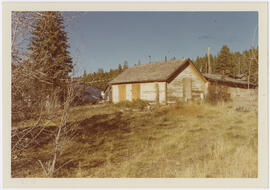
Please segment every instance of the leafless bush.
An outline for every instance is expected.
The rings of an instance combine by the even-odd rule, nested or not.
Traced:
[[[56,169],[56,162],[59,156],[64,152],[65,148],[69,143],[70,145],[71,140],[74,136],[74,126],[71,125],[67,125],[69,110],[72,100],[73,102],[74,94],[74,89],[72,83],[68,85],[68,95],[65,102],[64,101],[63,109],[61,112],[61,121],[59,125],[57,127],[57,131],[55,135],[55,138],[51,152],[52,153],[51,157],[52,158],[45,162],[43,162],[40,160],[38,160],[43,170],[43,172],[44,176],[49,177],[53,177],[54,172],[63,166],[63,165]],[[70,162],[71,160],[67,161]],[[68,163],[63,163],[66,164]]]
[[[31,126],[24,128],[17,127],[12,129],[12,159],[19,159],[21,154],[25,151],[27,151],[29,147],[39,144],[39,139],[48,126],[48,122],[49,123],[60,116],[61,120],[59,124],[57,125],[53,135],[54,137],[51,142],[53,145],[48,160],[40,161],[45,159],[41,157],[38,161],[42,167],[43,173],[45,177],[53,177],[54,172],[64,165],[57,167],[56,169],[56,162],[59,156],[63,153],[65,149],[70,143],[75,134],[74,129],[77,126],[73,124],[68,124],[69,112],[70,105],[74,98],[74,89],[72,80],[68,80],[66,86],[67,84],[67,96],[62,104],[56,106],[55,103],[59,99],[57,91],[53,92],[51,96],[47,99],[42,99],[42,103],[40,105],[39,115],[35,123]]]
[[[46,177],[52,177],[54,173],[58,168],[55,167],[57,159],[62,154],[66,147],[71,141],[74,135],[74,126],[71,124],[67,125],[69,108],[74,98],[74,88],[72,79],[68,79],[62,82],[67,90],[67,94],[63,102],[60,101],[59,92],[63,89],[56,88],[48,94],[44,92],[42,87],[39,89],[35,87],[34,83],[38,83],[41,87],[43,83],[50,84],[51,82],[46,75],[38,71],[34,72],[28,64],[18,66],[18,67],[13,70],[12,93],[13,100],[12,105],[13,114],[22,113],[23,115],[22,119],[26,118],[25,114],[29,114],[27,116],[36,118],[36,122],[31,126],[24,128],[19,126],[12,129],[12,159],[18,159],[23,151],[27,151],[28,147],[38,144],[40,135],[44,132],[48,124],[56,118],[60,116],[61,120],[60,124],[56,126],[56,130],[54,135],[53,146],[50,155],[49,154],[50,159],[46,161],[40,161],[43,159],[38,160]]]
[[[48,143],[53,143],[53,146],[49,156],[49,160],[45,160],[41,157],[38,161],[43,169],[44,176],[48,177],[52,177],[56,170],[60,169],[63,165],[56,168],[56,162],[63,152],[65,148],[71,141],[74,135],[74,125],[68,124],[69,110],[70,105],[74,97],[74,90],[72,78],[60,79],[61,85],[55,87],[52,80],[44,70],[35,68],[34,65],[28,62],[26,58],[27,52],[26,45],[29,39],[29,31],[31,31],[31,23],[35,21],[36,17],[41,12],[13,12],[12,15],[12,69],[12,122],[18,123],[27,119],[32,119],[31,125],[26,127],[16,126],[16,127],[12,124],[12,135],[11,133],[12,144],[11,151],[12,155],[11,160],[19,159],[22,153],[28,150],[29,147],[39,144],[39,138],[44,132],[49,123],[55,119],[61,117],[61,122],[56,127],[53,140]]]

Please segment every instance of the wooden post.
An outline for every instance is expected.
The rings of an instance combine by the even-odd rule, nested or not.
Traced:
[[[155,84],[156,92],[156,104],[159,105],[159,84],[157,83]]]
[[[167,100],[167,82],[165,82],[165,104],[166,106],[168,101]]]
[[[210,57],[210,47],[208,47],[208,73],[211,73],[212,72],[211,68]]]
[[[238,74],[241,75],[241,69],[240,56],[238,60],[239,69]]]
[[[109,102],[112,102],[112,85],[110,85],[109,88]]]

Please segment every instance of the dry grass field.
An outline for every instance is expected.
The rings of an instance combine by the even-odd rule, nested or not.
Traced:
[[[130,177],[140,178],[147,177],[162,178],[188,177],[213,178],[256,178],[258,161],[257,157],[258,145],[258,122],[257,111],[253,108],[246,110],[236,109],[237,105],[231,102],[214,105],[197,102],[156,107],[151,110],[125,103],[115,105],[107,104],[81,106],[72,108],[68,123],[76,123],[75,136],[70,144],[67,144],[64,152],[58,160],[56,167],[63,166],[55,171],[54,177]],[[51,122],[39,138],[39,143],[28,149],[19,157],[12,160],[12,177],[42,177],[42,170],[37,160],[41,159],[45,162],[49,157],[52,137],[51,133],[60,121],[56,120]],[[31,124],[31,120],[13,124],[13,126],[26,127]]]

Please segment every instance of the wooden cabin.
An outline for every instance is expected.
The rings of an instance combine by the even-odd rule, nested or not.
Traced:
[[[206,73],[202,75],[208,80],[208,93],[217,93],[222,89],[222,94],[227,94],[230,98],[232,100],[237,100],[235,101],[244,100],[257,100],[258,92],[257,85],[252,83],[248,83],[244,77],[240,77],[244,79],[236,79],[226,76],[218,74],[212,74]]]
[[[166,62],[158,62],[152,63],[131,67],[126,70],[110,82],[112,93],[112,102],[115,103],[126,100],[130,101],[138,99],[162,104],[173,103],[183,100],[187,101],[187,100],[199,98],[203,98],[207,92],[207,81],[203,75],[197,70],[190,59],[183,59],[179,60],[175,60]]]

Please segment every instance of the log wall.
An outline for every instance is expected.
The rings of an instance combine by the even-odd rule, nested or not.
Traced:
[[[165,93],[166,86],[166,82],[154,82],[150,83],[141,83],[141,99],[144,100],[154,102],[157,100],[159,100],[159,103],[164,104],[166,104],[166,91]],[[158,95],[159,97],[156,96]],[[157,91],[158,89],[158,93]]]

